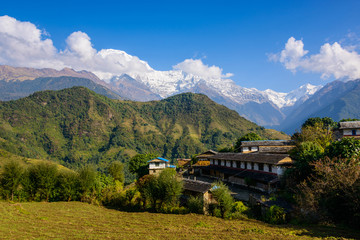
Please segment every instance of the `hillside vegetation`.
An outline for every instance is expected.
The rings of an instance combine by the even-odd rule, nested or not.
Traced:
[[[275,226],[252,220],[227,220],[201,215],[191,214],[181,215],[149,213],[145,212],[139,213],[123,212],[78,202],[38,203],[19,203],[13,204],[0,201],[0,239],[48,239],[52,238],[63,239],[317,239],[321,238],[330,239],[345,239],[349,238],[354,239],[360,238],[359,232],[353,230],[320,226],[303,227],[286,225],[282,226]]]
[[[209,149],[214,149],[234,143],[238,137],[248,132],[257,132],[262,138],[278,139],[289,137],[273,130],[267,130],[239,116],[236,112],[214,102],[204,95],[188,93],[177,95],[163,100],[143,103],[127,101],[112,100],[82,87],[75,87],[58,91],[48,91],[38,92],[28,97],[14,101],[0,102],[0,147],[12,153],[25,157],[57,160],[66,166],[77,166],[90,163],[101,165],[110,161],[117,160],[125,161],[135,154],[152,152],[167,158],[189,157],[193,154]]]

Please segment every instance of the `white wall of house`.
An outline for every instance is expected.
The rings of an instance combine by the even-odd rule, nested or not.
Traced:
[[[210,159],[210,164],[213,164],[213,159]]]
[[[265,172],[269,172],[269,165],[268,164],[264,164],[264,168],[263,171]]]
[[[259,168],[258,163],[254,163],[254,170],[259,170]]]
[[[231,167],[231,161],[226,161],[226,167]]]
[[[251,151],[258,151],[258,147],[251,147]]]
[[[232,161],[232,167],[234,168],[238,167],[236,165],[236,161]]]
[[[225,161],[224,160],[220,160],[221,162],[221,166],[224,166],[225,165]]]
[[[244,162],[241,162],[241,168],[244,169],[246,168],[246,166]]]
[[[360,135],[360,129],[344,129],[343,132],[344,135],[353,135],[353,132],[351,131],[355,130],[355,136]]]
[[[248,162],[246,164],[246,169],[247,169],[251,170],[252,168],[251,164],[252,163]]]
[[[154,162],[150,162],[149,165],[149,169],[159,169],[166,168],[166,163],[158,162],[159,163]]]
[[[242,151],[241,149],[242,152],[246,152],[250,151],[249,147],[242,147]]]
[[[218,160],[215,159],[214,161],[214,165],[218,165]]]

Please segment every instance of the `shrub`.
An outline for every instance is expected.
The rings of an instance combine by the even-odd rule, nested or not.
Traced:
[[[188,200],[187,205],[190,212],[193,213],[203,214],[204,212],[204,204],[203,199],[202,197],[198,197],[190,196],[190,198]]]
[[[273,224],[282,224],[286,222],[286,214],[284,210],[284,209],[276,205],[272,205],[266,212],[265,219],[266,222]]]
[[[241,201],[238,201],[234,203],[233,206],[233,212],[236,213],[236,212],[239,213],[243,214],[244,213],[250,209]]]
[[[220,182],[215,182],[212,186],[211,193],[212,191],[213,196],[217,202],[217,207],[219,208],[221,215],[222,218],[226,218],[230,215],[233,205],[234,200],[233,199],[228,188],[224,183],[219,181]]]

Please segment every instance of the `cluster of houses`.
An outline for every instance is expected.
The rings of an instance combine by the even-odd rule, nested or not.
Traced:
[[[294,142],[290,140],[261,140],[259,141],[243,141],[238,153],[220,153],[210,150],[198,155],[196,163],[191,165],[191,159],[178,159],[178,165],[187,170],[188,175],[220,180],[231,184],[256,190],[266,193],[271,193],[277,189],[281,177],[284,173],[286,168],[290,167],[294,162],[289,155],[289,151],[295,147]],[[211,183],[200,181],[193,177],[193,179],[187,178],[183,178],[184,184],[184,192],[190,195],[203,196],[204,202],[208,202],[212,198],[209,192],[211,188]],[[355,137],[360,138],[360,121],[354,121],[350,122],[341,122],[339,128],[335,133],[335,138],[340,139],[344,137]],[[149,161],[149,174],[155,174],[165,168],[170,167],[175,168],[175,166],[169,164],[169,160],[162,158],[156,158]]]

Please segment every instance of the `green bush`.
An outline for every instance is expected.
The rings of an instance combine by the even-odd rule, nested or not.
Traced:
[[[265,219],[266,222],[273,224],[282,224],[286,222],[286,214],[284,210],[284,209],[276,205],[272,205],[266,212]]]
[[[213,196],[217,203],[217,207],[220,211],[221,215],[222,218],[226,218],[230,217],[231,212],[233,205],[234,200],[232,196],[231,195],[230,191],[226,185],[222,182],[219,181],[212,184],[212,188],[211,191]]]
[[[193,213],[203,214],[204,212],[204,203],[203,198],[198,196],[199,197],[190,196],[189,200],[188,198],[187,206],[190,212]]]
[[[248,211],[249,209],[242,201],[238,201],[234,203],[233,206],[233,212],[236,213],[240,213],[242,214]]]

